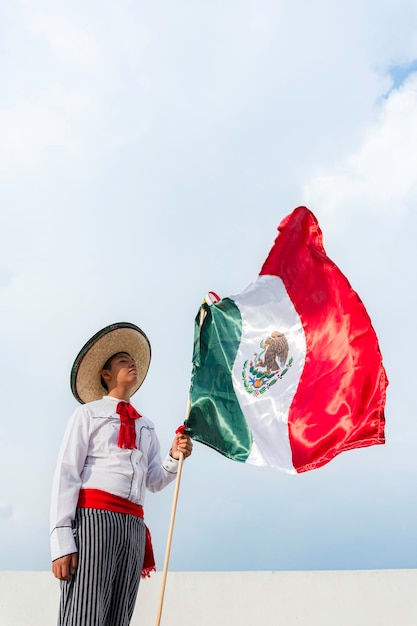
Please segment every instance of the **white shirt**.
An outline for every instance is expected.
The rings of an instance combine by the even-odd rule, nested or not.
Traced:
[[[153,492],[160,490],[175,479],[179,462],[169,456],[161,463],[160,448],[153,423],[144,416],[135,420],[137,449],[122,449],[118,447],[120,416],[115,412],[119,400],[110,396],[106,396],[100,400],[81,405],[73,414],[69,422],[60,450],[53,482],[50,525],[51,531],[51,550],[52,560],[77,551],[72,530],[80,488],[99,489],[121,497],[143,506],[146,488]]]

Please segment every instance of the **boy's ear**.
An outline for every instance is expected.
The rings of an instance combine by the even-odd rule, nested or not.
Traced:
[[[110,379],[111,378],[111,374],[109,370],[105,369],[102,369],[100,373],[101,377],[106,381]]]

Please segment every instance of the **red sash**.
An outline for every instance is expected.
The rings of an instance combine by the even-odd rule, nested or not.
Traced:
[[[144,514],[143,507],[119,496],[97,489],[80,489],[77,508],[91,508],[126,514],[130,514],[144,519]],[[150,577],[151,572],[156,570],[150,530],[145,525],[146,531],[145,555],[141,575],[143,578]]]

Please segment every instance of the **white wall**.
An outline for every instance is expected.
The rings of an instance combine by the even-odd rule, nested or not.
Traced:
[[[168,572],[161,626],[375,626],[417,626],[417,570],[377,570],[370,571],[276,572]],[[59,596],[59,584],[49,572],[0,572],[0,626],[55,626]],[[155,626],[162,575],[158,573],[142,582],[132,626]]]

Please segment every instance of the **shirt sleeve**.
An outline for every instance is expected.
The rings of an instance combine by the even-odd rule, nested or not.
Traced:
[[[170,483],[175,480],[178,469],[178,461],[169,455],[166,456],[163,462],[161,460],[159,439],[153,429],[151,432],[151,441],[148,453],[148,468],[146,480],[146,486],[149,491],[154,492],[161,490]]]
[[[77,552],[71,524],[75,518],[75,514],[81,482],[81,473],[88,453],[89,439],[89,427],[90,421],[89,416],[84,407],[79,407],[71,417],[62,442],[53,480],[50,515],[50,524],[51,556],[53,561],[60,557]]]

